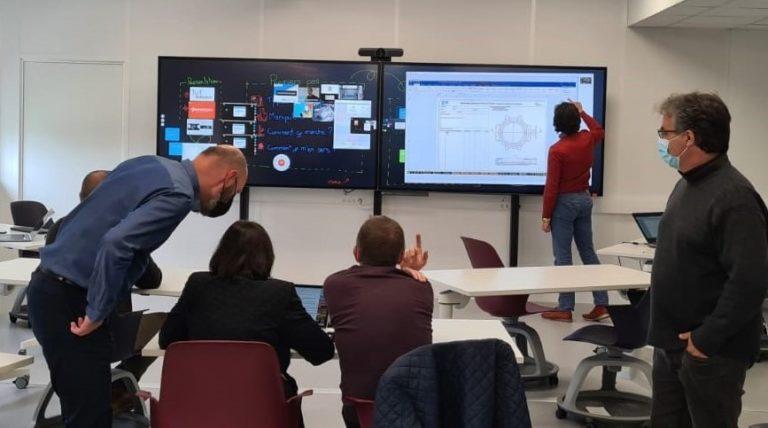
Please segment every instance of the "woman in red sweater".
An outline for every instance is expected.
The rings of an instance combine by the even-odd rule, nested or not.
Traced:
[[[574,239],[583,264],[600,264],[592,240],[591,214],[593,205],[589,189],[590,172],[593,164],[595,146],[601,142],[604,136],[604,130],[597,121],[583,111],[581,103],[571,101],[559,104],[555,109],[553,125],[562,138],[549,149],[547,176],[543,201],[542,230],[546,233],[552,232],[553,251],[556,265],[573,265],[571,247]],[[559,321],[571,322],[575,301],[575,293],[560,293],[558,310],[542,313],[543,318]],[[593,292],[595,307],[590,313],[582,315],[586,320],[599,321],[608,317],[607,309],[608,295],[606,291]],[[589,129],[580,131],[582,118]]]

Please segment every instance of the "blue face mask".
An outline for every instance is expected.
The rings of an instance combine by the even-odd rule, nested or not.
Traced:
[[[679,158],[669,154],[668,149],[669,141],[660,137],[657,141],[657,149],[662,160],[671,167],[675,169],[679,170]]]

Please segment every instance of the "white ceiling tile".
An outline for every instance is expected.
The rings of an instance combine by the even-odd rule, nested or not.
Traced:
[[[739,27],[751,24],[756,20],[751,17],[722,17],[700,16],[696,16],[694,17],[686,18],[673,26],[680,27],[714,28],[730,28]]]
[[[734,0],[726,5],[729,7],[752,8],[768,8],[768,0]]]
[[[728,6],[720,7],[709,9],[700,15],[705,16],[737,17],[768,17],[768,8],[764,9],[756,8],[735,8]]]
[[[675,6],[673,6],[662,11],[659,13],[663,15],[686,16],[692,16],[701,14],[709,11],[713,8],[709,7],[695,6],[687,6],[684,2]]]
[[[732,0],[686,0],[680,4],[687,6],[705,6],[709,7],[716,6],[720,6],[727,3]]]
[[[665,27],[670,26],[681,21],[687,17],[681,16],[668,15],[661,13],[656,15],[652,16],[634,24],[633,27]]]

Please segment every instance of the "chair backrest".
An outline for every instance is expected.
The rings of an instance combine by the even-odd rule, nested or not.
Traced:
[[[31,227],[36,228],[42,226],[41,223],[47,212],[47,207],[38,201],[24,200],[22,201],[15,201],[10,203],[11,213],[14,224],[18,226]]]
[[[476,269],[485,268],[503,268],[504,265],[498,254],[492,245],[484,241],[467,237],[460,237],[464,245],[470,260],[472,267]]]
[[[356,411],[360,428],[374,428],[374,401],[364,399],[360,399],[352,397],[345,397],[346,400],[352,402]]]
[[[118,314],[110,320],[110,329],[112,333],[112,352],[111,361],[115,362],[124,360],[136,354],[135,344],[138,330],[142,317],[144,311],[136,311],[132,312]]]
[[[512,348],[505,342],[495,339],[451,342],[422,346],[400,357],[389,367],[380,380],[376,393],[374,418],[376,426],[392,428],[416,426],[454,428],[502,426],[512,428],[530,428],[531,424],[523,385]]]
[[[616,333],[617,341],[616,346],[626,349],[637,349],[646,346],[650,320],[650,293],[646,292],[642,295],[635,293],[630,300],[638,303],[629,305],[612,305],[607,307]]]
[[[525,309],[528,298],[528,295],[516,295],[513,296],[476,297],[475,301],[482,310],[494,316],[501,317],[512,317],[525,314]],[[467,237],[461,237],[471,263],[472,267],[476,269],[487,268],[503,268],[504,265],[497,252],[492,245],[484,241]]]
[[[187,428],[218,427],[287,427],[289,419],[281,373],[275,350],[270,345],[259,342],[214,341],[191,341],[173,343],[168,348],[164,358],[161,383],[161,395],[156,411],[153,407],[152,427],[183,427]]]

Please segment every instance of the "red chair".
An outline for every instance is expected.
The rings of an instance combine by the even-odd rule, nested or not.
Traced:
[[[523,354],[524,360],[520,367],[521,378],[525,381],[548,381],[550,385],[555,386],[558,382],[558,366],[546,360],[539,335],[535,330],[523,322],[519,321],[520,317],[531,315],[553,310],[554,309],[528,302],[529,295],[512,295],[507,296],[475,297],[476,302],[482,310],[493,316],[503,318],[502,323],[509,334],[514,338],[518,348]],[[461,237],[473,268],[477,269],[486,268],[503,268],[504,264],[493,246],[484,241],[466,237]]]
[[[374,401],[363,399],[351,397],[345,397],[345,400],[352,402],[356,410],[357,415],[359,424],[361,428],[374,428]]]
[[[257,342],[217,341],[190,341],[171,344],[165,354],[162,372],[160,400],[151,398],[151,423],[153,428],[174,427],[196,428],[223,427],[293,428],[298,427],[302,397],[312,395],[311,389],[286,400],[280,369],[275,351],[269,344]]]

